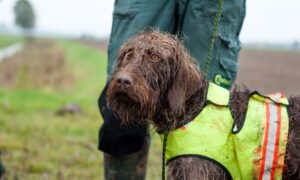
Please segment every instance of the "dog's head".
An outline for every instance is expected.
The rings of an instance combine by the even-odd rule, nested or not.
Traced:
[[[162,114],[169,119],[170,118],[182,115],[185,111],[185,104],[188,97],[192,95],[196,86],[200,85],[195,83],[200,79],[200,75],[198,66],[190,56],[187,51],[177,37],[168,34],[155,31],[145,32],[129,39],[120,49],[115,67],[115,71],[111,78],[107,96],[108,103],[112,110],[117,113],[124,123],[130,123],[130,121],[137,120],[143,122],[150,120]]]

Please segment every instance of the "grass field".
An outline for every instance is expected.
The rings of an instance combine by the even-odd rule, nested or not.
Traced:
[[[23,38],[19,36],[12,36],[0,35],[0,49],[8,46],[14,44],[14,43],[23,41]]]
[[[58,179],[62,178],[71,179],[95,179],[102,174],[101,164],[100,164],[102,156],[96,151],[97,131],[101,123],[96,104],[97,97],[103,85],[105,78],[104,69],[106,65],[105,59],[105,55],[83,46],[67,41],[59,41],[57,44],[63,49],[66,55],[66,59],[77,80],[69,91],[61,92],[54,90],[37,89],[33,87],[10,89],[1,89],[0,94],[0,148],[2,152],[2,159],[7,171],[8,178],[18,177],[21,179]],[[56,116],[54,112],[61,106],[69,102],[74,102],[81,105],[84,112],[80,115],[62,117]]]
[[[36,52],[35,48],[41,48],[41,45],[35,42],[31,47],[25,49],[26,53],[22,52],[0,64],[0,69],[7,64],[16,64],[20,66],[18,62],[25,56],[30,56],[29,61],[29,65],[23,64],[22,68],[12,68],[16,70],[13,80],[13,86],[5,87],[0,87],[0,149],[2,162],[7,170],[6,175],[6,179],[103,179],[102,155],[97,149],[97,141],[98,129],[102,122],[97,107],[97,98],[105,82],[106,54],[94,48],[76,42],[65,40],[50,41],[51,48],[44,52],[41,50],[40,54],[46,54],[50,57],[56,56],[58,49],[62,52],[65,66],[69,69],[73,82],[69,84],[67,88],[49,88],[47,84],[36,86],[36,82],[31,82],[30,79],[37,81],[44,76],[51,76],[60,72],[51,70],[48,74],[33,74],[34,78],[28,78],[30,73],[31,66],[34,64],[32,59],[36,57],[42,58]],[[157,137],[152,142],[153,149],[149,164],[148,179],[159,179],[160,173],[160,143]],[[75,103],[80,105],[82,109],[82,113],[78,115],[57,116],[55,113],[58,108],[68,103]],[[1,38],[0,43],[4,44],[3,40],[7,42],[12,42],[18,38],[6,39]],[[43,63],[34,63],[38,65],[32,71],[42,68]],[[7,65],[14,67],[17,65]],[[16,86],[16,82],[21,82]]]

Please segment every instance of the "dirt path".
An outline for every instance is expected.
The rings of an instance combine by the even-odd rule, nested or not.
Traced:
[[[15,44],[14,44],[2,49],[0,49],[0,61],[4,60],[4,59],[9,57],[15,54],[20,51],[24,48],[24,45],[21,43],[17,43]]]

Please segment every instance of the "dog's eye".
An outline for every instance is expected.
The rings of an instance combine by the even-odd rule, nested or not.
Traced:
[[[156,54],[152,54],[151,56],[151,60],[155,62],[159,61],[160,60],[160,56]]]

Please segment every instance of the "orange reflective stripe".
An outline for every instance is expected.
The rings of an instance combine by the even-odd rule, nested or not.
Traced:
[[[268,100],[265,101],[266,109],[266,124],[265,128],[266,128],[264,140],[262,159],[262,161],[260,169],[259,179],[262,180],[273,180],[275,175],[275,171],[277,166],[278,154],[278,147],[280,139],[280,134],[281,114],[281,110],[280,105],[279,105],[272,103]]]
[[[269,129],[270,113],[270,105],[268,101],[265,102],[266,108],[266,126],[264,141],[263,150],[262,159],[262,163],[260,169],[259,180],[263,180],[262,179],[264,172],[265,163],[266,155],[267,144],[268,136]]]
[[[279,140],[280,135],[281,119],[281,109],[279,105],[277,105],[277,128],[276,133],[277,131],[276,135],[275,148],[274,152],[273,163],[271,175],[271,179],[274,179],[275,172],[278,158],[278,149],[280,138]]]

